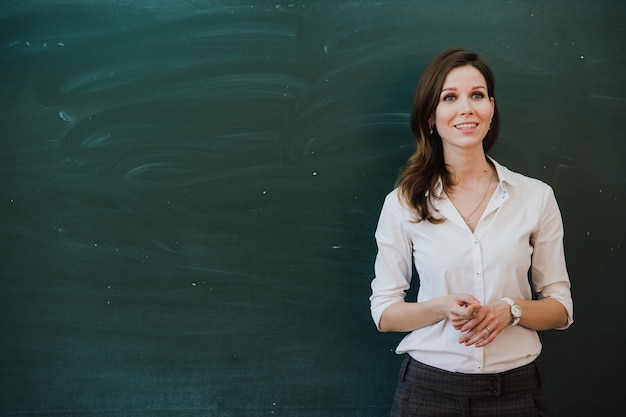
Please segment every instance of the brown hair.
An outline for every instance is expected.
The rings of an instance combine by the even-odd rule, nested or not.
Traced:
[[[489,98],[494,98],[495,79],[492,71],[489,66],[477,53],[459,48],[452,48],[444,51],[431,62],[425,69],[419,81],[415,94],[410,120],[412,131],[416,141],[416,151],[408,160],[398,178],[397,185],[405,199],[418,216],[417,221],[427,220],[433,223],[441,223],[444,219],[433,217],[435,209],[432,202],[432,198],[438,198],[435,192],[435,187],[440,177],[445,191],[453,185],[452,175],[444,163],[442,139],[436,131],[429,135],[429,122],[435,113],[445,78],[452,69],[463,66],[470,65],[479,70],[486,80]],[[499,129],[499,114],[496,102],[490,129],[483,140],[483,149],[485,153],[492,149],[498,137]]]

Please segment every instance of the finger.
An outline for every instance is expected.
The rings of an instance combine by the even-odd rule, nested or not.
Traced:
[[[482,339],[476,343],[476,348],[484,347],[485,346],[492,342],[495,338],[495,334],[494,336],[492,331],[486,338]]]
[[[474,333],[467,332],[458,342],[463,343],[467,346],[471,346],[473,344],[477,344],[477,347],[483,346],[487,343],[483,343],[492,337],[491,336],[493,331],[489,328],[486,327]]]
[[[458,299],[462,304],[463,305],[467,306],[471,305],[480,304],[480,300],[473,296],[468,294],[463,294],[458,297]]]
[[[452,321],[452,324],[455,329],[460,330],[468,323],[470,322],[470,319],[466,318],[459,318],[461,319],[456,319]],[[469,329],[472,327],[468,326],[467,327],[469,328],[464,331],[470,330]]]
[[[463,320],[462,321],[461,330],[464,332],[468,332],[472,330],[478,323],[477,323],[472,319],[465,319]]]
[[[484,330],[488,333],[488,336],[484,338],[476,343],[476,347],[483,347],[487,345],[492,342],[495,338],[497,334],[493,332],[495,331],[488,326],[486,326]]]
[[[465,314],[467,317],[471,317],[475,315],[481,308],[481,305],[479,304],[474,304],[467,306],[465,309]]]

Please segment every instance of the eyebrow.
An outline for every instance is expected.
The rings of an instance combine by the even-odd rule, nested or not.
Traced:
[[[446,88],[441,91],[442,93],[448,91],[455,91],[458,89],[455,87],[449,87],[451,88]],[[487,88],[483,86],[479,85],[478,86],[474,86],[473,85],[472,90],[478,89],[482,89],[487,90]]]

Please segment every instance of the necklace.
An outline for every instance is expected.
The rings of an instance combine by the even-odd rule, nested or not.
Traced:
[[[464,216],[459,212],[467,225],[471,227],[471,223],[470,219],[475,213],[482,204],[484,201],[487,195],[490,188],[490,185],[493,178],[494,172],[495,170],[492,169],[490,177],[487,186],[483,195],[480,201],[473,211],[467,216]]]

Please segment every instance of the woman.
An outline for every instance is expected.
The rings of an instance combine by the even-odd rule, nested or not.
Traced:
[[[562,220],[552,189],[540,181],[512,172],[486,155],[495,144],[499,130],[498,110],[494,95],[494,77],[488,65],[475,53],[461,49],[448,49],[427,65],[416,90],[410,122],[418,147],[399,176],[397,188],[386,197],[375,234],[378,247],[370,300],[372,316],[380,332],[410,332],[397,347],[397,353],[405,355],[392,408],[392,416],[547,416],[541,388],[541,369],[537,361],[541,348],[537,330],[566,329],[573,322],[573,305],[564,257]],[[406,301],[405,296],[411,281],[413,265],[419,277],[417,302]],[[532,286],[527,276],[530,269]]]

